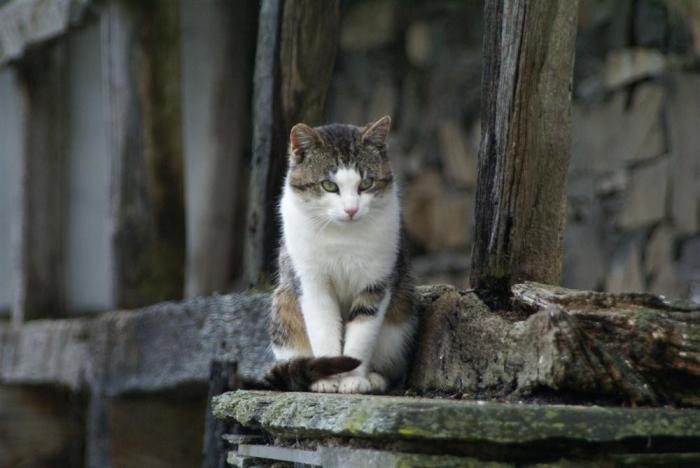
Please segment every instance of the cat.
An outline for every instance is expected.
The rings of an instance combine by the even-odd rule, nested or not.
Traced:
[[[387,154],[387,138],[391,124],[391,118],[386,116],[363,127],[341,124],[333,124],[312,128],[304,124],[296,124],[291,130],[288,157],[288,169],[279,208],[283,234],[280,247],[278,281],[273,297],[268,326],[276,363],[267,373],[267,382],[275,388],[321,392],[357,393],[381,393],[404,376],[418,322],[414,307],[414,289],[409,275],[397,185]]]

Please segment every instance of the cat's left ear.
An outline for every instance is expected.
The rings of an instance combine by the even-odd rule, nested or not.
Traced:
[[[365,126],[361,137],[361,141],[379,147],[383,147],[386,145],[386,141],[391,125],[391,118],[388,116],[384,116],[376,121]]]
[[[322,143],[322,139],[316,130],[303,123],[298,123],[291,129],[290,136],[290,145],[289,156],[293,163],[298,164],[302,162],[305,154],[308,150]]]

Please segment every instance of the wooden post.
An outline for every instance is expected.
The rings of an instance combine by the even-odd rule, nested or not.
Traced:
[[[236,385],[238,380],[237,371],[237,362],[213,360],[210,365],[209,390],[207,404],[207,409],[205,419],[205,431],[203,449],[204,454],[203,468],[226,468],[227,448],[222,436],[231,432],[236,423],[230,422],[226,422],[215,419],[212,414],[212,398],[227,391],[234,390],[239,386]]]
[[[19,259],[19,227],[21,223],[21,210],[19,201],[21,197],[21,170],[24,152],[24,136],[23,95],[21,82],[16,66],[4,66],[0,71],[0,99],[3,109],[3,116],[0,120],[0,139],[3,143],[0,147],[0,315],[2,319],[11,317],[14,303],[16,299],[16,288]]]
[[[96,384],[91,387],[86,413],[85,455],[86,459],[85,466],[89,468],[110,468],[112,465],[111,448],[111,435],[109,429],[107,409],[108,398],[104,394],[100,384]]]
[[[253,157],[249,193],[249,207],[246,230],[246,243],[244,255],[244,280],[248,287],[268,283],[274,270],[274,259],[279,237],[279,228],[275,211],[286,167],[286,148],[289,131],[294,124],[301,121],[314,126],[321,123],[326,98],[336,54],[339,29],[339,4],[337,0],[327,1],[301,0],[283,3],[279,0],[263,0],[260,13],[254,81],[253,116]]]
[[[201,2],[182,0],[180,4],[182,14],[183,108],[183,130],[187,193],[187,260],[185,286],[186,296],[192,297],[230,289],[236,275],[241,272],[244,230],[239,227],[245,222],[246,173],[250,143],[252,78],[255,44],[255,23],[258,13],[257,2],[250,0],[232,2],[224,0]]]
[[[115,304],[120,307],[136,307],[164,300],[181,298],[183,289],[185,240],[180,111],[179,22],[177,4],[163,0],[145,3],[109,2],[102,17],[102,32],[106,102],[112,163],[112,238]]]
[[[562,257],[562,239],[565,220],[565,184],[570,154],[571,96],[577,11],[577,2],[510,0],[485,2],[484,66],[482,80],[482,127],[475,215],[475,239],[472,258],[471,285],[479,289],[504,290],[515,282],[530,280],[555,284],[560,280]]]
[[[63,280],[64,254],[63,229],[65,193],[66,131],[66,111],[67,69],[65,44],[57,44],[43,47],[27,55],[18,65],[20,81],[24,96],[24,136],[20,202],[20,231],[16,247],[19,259],[16,274],[16,290],[13,308],[13,321],[17,323],[32,319],[61,317],[64,313],[64,287]]]

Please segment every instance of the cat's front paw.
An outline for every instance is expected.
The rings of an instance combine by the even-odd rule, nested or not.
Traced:
[[[311,384],[310,389],[312,392],[325,393],[337,393],[339,388],[340,379],[336,377],[321,379]]]
[[[368,379],[372,387],[372,393],[384,393],[388,386],[386,379],[380,374],[376,372],[370,372],[368,375]]]
[[[340,380],[340,384],[338,388],[338,393],[369,393],[373,391],[372,385],[369,379],[361,376],[352,375],[344,377]]]

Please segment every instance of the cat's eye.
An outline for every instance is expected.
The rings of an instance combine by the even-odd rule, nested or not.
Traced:
[[[321,182],[321,186],[325,191],[335,193],[339,191],[338,188],[337,184],[333,182],[328,180],[325,180]]]
[[[367,190],[372,187],[374,181],[373,178],[369,177],[362,180],[359,185],[359,191],[363,191]]]

